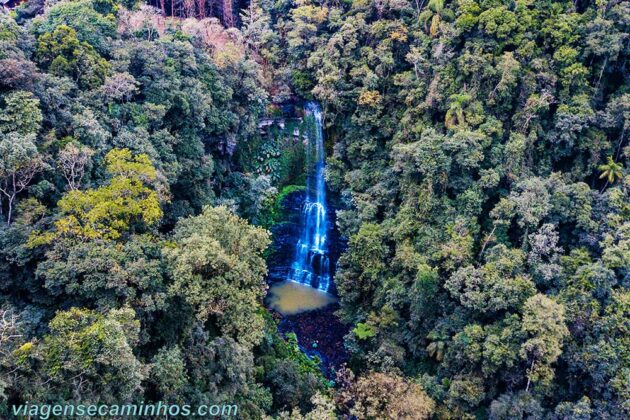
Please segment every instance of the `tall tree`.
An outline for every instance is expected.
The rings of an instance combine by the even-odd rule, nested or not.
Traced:
[[[262,253],[269,244],[269,233],[263,229],[251,226],[244,220],[233,214],[225,207],[213,207],[207,206],[199,216],[183,219],[177,223],[173,236],[173,246],[166,247],[164,251],[172,271],[173,282],[170,293],[180,296],[192,307],[200,321],[204,322],[209,320],[217,324],[223,335],[232,337],[243,345],[251,346],[259,342],[262,336],[263,322],[260,310],[266,287],[264,280],[267,269]]]

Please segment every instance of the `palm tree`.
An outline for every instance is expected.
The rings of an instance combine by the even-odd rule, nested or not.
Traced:
[[[613,183],[617,180],[622,179],[623,175],[623,166],[619,163],[615,162],[610,155],[607,159],[607,163],[599,166],[599,170],[602,172],[599,179],[606,179],[606,183],[601,191],[603,192],[609,183]]]
[[[430,0],[427,6],[427,9],[419,15],[419,19],[424,25],[426,30],[432,37],[436,37],[439,27],[439,25],[442,20],[442,16],[444,8],[444,0]]]
[[[430,357],[435,358],[438,362],[443,360],[444,355],[446,350],[446,341],[448,340],[448,336],[441,332],[437,332],[433,331],[426,336],[431,341],[426,349]]]
[[[467,94],[455,94],[450,96],[450,103],[449,108],[445,116],[445,125],[447,129],[453,128],[459,125],[465,124],[465,120],[464,109],[466,105],[470,102],[471,96]]]

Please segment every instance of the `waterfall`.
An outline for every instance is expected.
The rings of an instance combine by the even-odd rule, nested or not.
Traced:
[[[292,281],[308,285],[328,293],[330,286],[330,261],[327,246],[327,235],[328,229],[326,199],[324,175],[325,163],[325,157],[323,141],[322,113],[318,104],[310,102],[305,105],[306,116],[313,119],[314,130],[308,130],[306,154],[306,168],[307,172],[306,191],[302,212],[302,229],[299,240],[296,245],[295,256],[288,279]]]

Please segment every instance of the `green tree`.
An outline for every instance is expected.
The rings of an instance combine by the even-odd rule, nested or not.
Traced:
[[[224,207],[213,207],[207,206],[199,216],[183,219],[178,222],[173,234],[173,244],[164,249],[170,268],[173,281],[170,291],[173,295],[181,296],[194,310],[198,319],[203,322],[208,321],[215,323],[224,336],[231,337],[246,346],[251,346],[259,342],[262,336],[263,322],[260,310],[266,286],[263,279],[268,270],[262,255],[269,243],[269,233],[262,229],[249,225],[247,221],[236,216]]]
[[[26,135],[22,135],[16,132],[12,132],[8,134],[0,133],[0,191],[6,199],[7,205],[6,222],[10,225],[12,220],[16,197],[26,189],[34,178],[44,167],[44,163],[35,143],[35,134],[31,133]]]
[[[550,365],[554,363],[562,353],[563,342],[569,332],[565,324],[565,311],[562,305],[541,294],[537,294],[528,299],[524,306],[522,329],[529,337],[521,346],[520,355],[529,365],[527,373],[527,384],[525,390],[528,391],[532,383],[543,388],[549,386],[554,374]]]
[[[166,268],[161,257],[161,245],[152,235],[133,235],[123,242],[105,239],[78,241],[73,238],[58,238],[46,253],[46,258],[38,264],[36,271],[38,278],[51,295],[69,302],[74,302],[78,305],[88,305],[104,310],[125,305],[131,306],[137,313],[139,320],[145,321],[159,311],[167,308]]]
[[[77,190],[69,191],[58,203],[61,218],[54,223],[54,228],[52,232],[35,233],[30,240],[32,246],[50,243],[59,238],[68,237],[80,240],[101,239],[115,240],[120,238],[134,227],[141,229],[153,225],[159,221],[162,215],[158,193],[150,185],[157,180],[157,172],[146,155],[133,156],[129,149],[113,149],[105,157],[107,172],[113,176],[107,186],[84,191]]]
[[[512,310],[519,308],[522,303],[535,293],[535,285],[528,276],[523,273],[524,254],[519,250],[510,250],[501,245],[490,249],[486,255],[487,262],[480,268],[470,266],[461,268],[450,277],[445,283],[445,288],[465,307],[482,312],[500,311],[505,309]]]
[[[109,50],[111,41],[117,38],[117,26],[114,14],[119,6],[112,0],[78,0],[69,2],[60,2],[53,5],[47,10],[42,19],[34,22],[33,29],[37,35],[52,33],[59,27],[67,26],[75,31],[79,41],[84,42],[95,48],[99,54],[104,54]]]
[[[347,303],[346,309],[352,311],[371,310],[369,306],[362,307],[361,303],[370,302],[373,295],[376,291],[387,270],[387,259],[389,250],[385,243],[385,232],[381,226],[373,224],[364,224],[358,232],[349,239],[349,252],[342,256],[339,262],[340,268],[336,278],[337,285],[341,299]]]
[[[13,132],[23,135],[36,134],[39,132],[43,118],[40,108],[40,102],[32,93],[23,91],[15,91],[7,94],[4,98],[4,104],[0,118],[0,132],[6,134]]]
[[[442,21],[452,19],[452,13],[449,9],[445,9],[444,0],[430,0],[427,5],[425,10],[419,15],[418,19],[423,25],[425,30],[431,37],[435,37],[438,35]]]
[[[366,419],[390,418],[405,419],[430,419],[436,404],[425,392],[420,385],[406,380],[396,375],[372,372],[355,379],[351,377],[342,382],[342,387],[337,396],[338,402],[350,415]]]
[[[599,179],[606,179],[606,184],[602,188],[602,192],[607,187],[609,183],[613,183],[617,180],[623,179],[623,166],[613,160],[610,155],[607,159],[607,163],[599,166],[601,173]]]
[[[150,376],[152,381],[162,396],[167,400],[171,400],[176,399],[183,387],[188,383],[188,379],[183,355],[178,345],[170,348],[162,347],[155,356],[152,362]]]
[[[98,54],[90,44],[78,40],[76,31],[71,27],[64,25],[60,25],[52,32],[46,32],[38,39],[37,52],[38,62],[53,74],[59,76],[68,76],[77,82],[82,89],[93,89],[103,84],[110,70],[110,64]]]
[[[136,396],[142,391],[141,382],[145,376],[143,366],[134,355],[134,347],[138,340],[140,326],[133,311],[129,308],[115,309],[103,314],[85,309],[74,308],[64,312],[58,312],[49,324],[50,331],[41,341],[24,344],[18,351],[20,359],[19,366],[26,397],[31,399],[73,402],[116,404],[134,401]]]
[[[40,108],[40,102],[29,92],[17,91],[4,96],[4,105],[0,111],[0,190],[7,202],[7,214],[6,218],[7,224],[11,224],[15,203],[16,196],[24,191],[35,177],[44,167],[43,157],[39,152],[36,142],[36,137],[40,129],[43,118]],[[4,200],[0,200],[1,207]]]

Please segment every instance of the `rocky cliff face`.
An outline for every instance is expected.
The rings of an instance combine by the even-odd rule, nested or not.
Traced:
[[[294,257],[295,244],[299,238],[301,218],[301,210],[304,197],[304,191],[297,191],[287,195],[283,200],[281,204],[281,211],[283,216],[283,220],[272,227],[273,242],[271,246],[271,253],[267,260],[269,272],[268,278],[270,283],[286,280],[288,274]]]
[[[275,224],[271,229],[273,240],[267,262],[269,271],[268,278],[268,282],[272,283],[286,280],[287,276],[290,271],[292,262],[295,256],[295,245],[299,238],[300,233],[302,208],[305,194],[303,191],[297,191],[287,195],[283,200],[281,204],[281,213],[284,219],[279,223]],[[333,285],[329,293],[336,293],[334,286],[334,273],[336,262],[345,248],[346,244],[344,238],[340,237],[339,232],[334,227],[330,232],[330,252],[333,281]],[[328,212],[327,216],[330,221],[332,226],[335,226],[335,215],[336,209],[334,204],[334,200],[330,200],[328,207]]]

